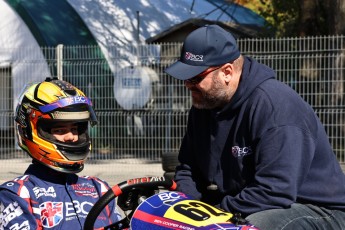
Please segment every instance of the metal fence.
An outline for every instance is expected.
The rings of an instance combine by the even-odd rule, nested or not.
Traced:
[[[164,73],[164,69],[178,58],[182,43],[169,43],[169,44],[137,45],[130,47],[101,47],[96,46],[46,47],[39,49],[45,59],[40,59],[35,55],[31,56],[24,50],[7,49],[6,52],[12,53],[5,61],[1,56],[5,51],[0,49],[0,152],[2,158],[23,157],[21,151],[15,147],[15,140],[13,128],[13,112],[20,87],[27,82],[39,79],[43,80],[48,75],[58,76],[82,89],[92,99],[99,121],[99,125],[89,130],[93,141],[93,152],[90,156],[95,159],[109,159],[140,158],[152,161],[159,161],[163,151],[178,151],[183,136],[186,128],[188,112],[191,105],[189,93],[185,88],[183,82],[175,80]],[[253,57],[276,70],[277,78],[289,85],[313,106],[324,125],[340,163],[345,163],[345,145],[344,70],[345,66],[344,59],[344,36],[328,36],[324,37],[251,39],[242,39],[238,41],[241,52],[245,55]],[[32,76],[34,71],[45,65],[46,71],[41,71],[39,75]]]

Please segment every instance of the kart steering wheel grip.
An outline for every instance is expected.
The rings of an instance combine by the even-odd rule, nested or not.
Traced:
[[[84,230],[94,230],[94,224],[97,218],[101,212],[109,202],[124,193],[130,191],[134,189],[144,189],[161,188],[166,189],[171,191],[176,190],[177,184],[171,179],[167,178],[163,176],[164,177],[146,177],[130,179],[126,181],[120,183],[114,186],[103,195],[93,206],[87,216],[84,225]]]

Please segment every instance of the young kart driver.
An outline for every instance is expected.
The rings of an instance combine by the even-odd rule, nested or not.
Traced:
[[[85,218],[93,205],[110,187],[106,182],[98,178],[89,176],[80,176],[76,174],[83,170],[85,161],[91,149],[91,145],[88,133],[88,124],[95,125],[97,121],[90,100],[77,88],[69,83],[60,80],[47,78],[44,82],[33,84],[26,88],[19,100],[15,116],[16,129],[18,137],[19,146],[29,154],[33,160],[23,175],[5,183],[0,188],[0,229],[83,229]],[[95,228],[101,228],[121,219],[113,200],[101,213],[95,223]]]
[[[175,179],[178,186],[178,190],[233,213],[242,213],[250,223],[263,230],[294,229],[345,229],[345,176],[333,152],[324,128],[312,108],[291,88],[276,79],[273,70],[251,58],[242,56],[232,35],[217,25],[208,25],[194,31],[185,39],[180,59],[165,70],[167,73],[176,78],[184,81],[186,86],[191,92],[193,106],[190,110],[187,131],[182,143],[179,154],[180,165],[176,169]]]

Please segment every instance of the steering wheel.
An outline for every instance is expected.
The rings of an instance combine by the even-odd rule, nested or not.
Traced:
[[[120,183],[114,186],[103,195],[93,206],[87,216],[85,222],[83,230],[93,230],[95,221],[101,212],[110,201],[118,197],[118,206],[124,211],[131,210],[130,214],[126,215],[123,219],[117,222],[102,228],[107,229],[121,229],[128,228],[132,216],[134,212],[140,203],[148,197],[154,195],[159,189],[176,190],[176,183],[172,180],[163,176],[164,177],[146,177],[130,179],[126,181]]]

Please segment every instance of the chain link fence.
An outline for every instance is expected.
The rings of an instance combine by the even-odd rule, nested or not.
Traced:
[[[166,75],[163,70],[178,58],[182,44],[178,43],[168,43],[127,47],[106,47],[101,49],[97,46],[42,47],[38,55],[25,50],[12,49],[0,50],[0,159],[22,158],[26,155],[16,147],[13,122],[13,113],[20,90],[27,82],[41,80],[49,76],[57,76],[81,88],[92,100],[100,123],[89,131],[93,141],[93,149],[90,158],[96,160],[123,159],[142,159],[152,162],[160,162],[162,152],[178,151],[183,136],[186,128],[188,112],[191,105],[190,96],[183,83]],[[253,57],[276,70],[277,78],[289,85],[313,106],[324,125],[339,161],[345,164],[345,143],[344,62],[344,36],[329,36],[325,37],[250,39],[237,40],[242,54]]]

